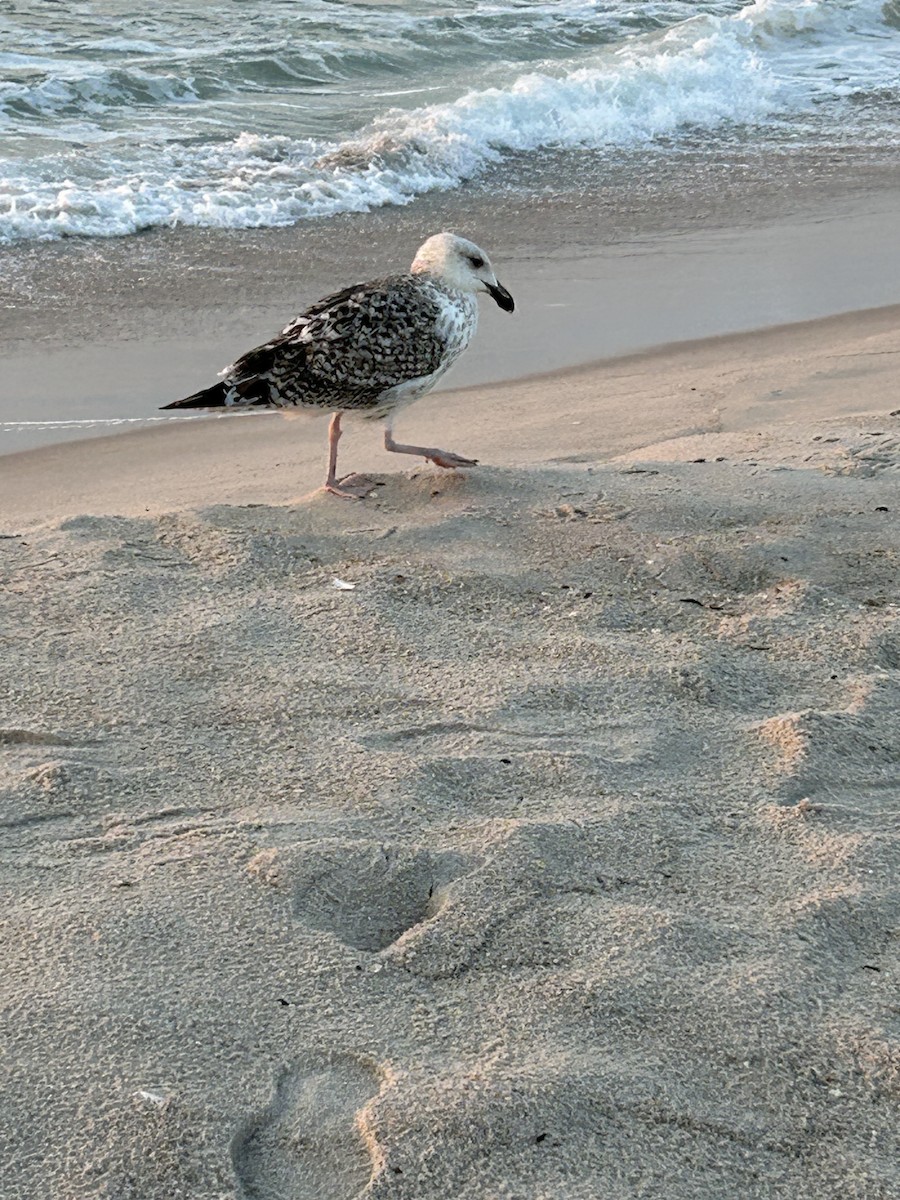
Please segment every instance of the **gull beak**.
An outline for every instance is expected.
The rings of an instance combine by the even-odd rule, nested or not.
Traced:
[[[498,281],[494,284],[486,283],[486,287],[488,292],[502,310],[509,312],[514,312],[515,304],[512,296]]]

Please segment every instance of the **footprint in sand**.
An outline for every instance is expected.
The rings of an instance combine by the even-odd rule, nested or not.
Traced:
[[[469,862],[462,856],[451,852],[434,854],[424,849],[366,843],[334,843],[321,846],[301,857],[293,871],[294,913],[312,929],[328,930],[347,945],[363,951],[382,951],[408,930],[426,920],[437,910],[443,887],[466,870]]]
[[[293,1065],[281,1072],[270,1104],[238,1132],[232,1144],[232,1158],[239,1185],[240,1200],[352,1200],[361,1193],[381,1166],[380,1152],[369,1122],[366,1106],[380,1091],[386,1079],[377,1067],[348,1055],[336,1055],[317,1064]]]
[[[66,746],[75,744],[70,740],[62,735],[22,728],[10,727],[2,727],[0,731],[0,745],[7,746]]]

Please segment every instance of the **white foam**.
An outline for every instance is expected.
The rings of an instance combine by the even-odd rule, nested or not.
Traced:
[[[595,55],[518,76],[501,85],[470,90],[454,100],[385,114],[355,137],[339,143],[248,133],[224,142],[180,145],[164,141],[122,151],[117,142],[80,159],[49,156],[0,169],[0,240],[128,234],[151,226],[184,225],[240,228],[285,225],[306,218],[405,203],[426,191],[453,188],[510,151],[528,152],[547,147],[626,147],[678,136],[683,131],[769,125],[789,116],[796,137],[799,118],[812,126],[820,102],[874,90],[897,77],[900,48],[877,0],[757,0],[733,16],[697,15],[662,33],[637,37]],[[101,74],[73,83],[57,79],[32,95],[31,102],[70,103],[65,87],[76,88],[80,106],[107,103],[109,86],[150,90],[168,102],[191,101],[182,84],[133,69],[128,76]]]
[[[179,421],[192,421],[204,419],[225,419],[272,415],[267,409],[256,411],[242,411],[189,413],[167,416],[127,417],[115,418],[92,418],[61,420],[26,420],[0,421],[0,434],[33,431],[77,429],[85,429]]]

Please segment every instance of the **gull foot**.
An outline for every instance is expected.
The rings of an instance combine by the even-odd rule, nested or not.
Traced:
[[[352,473],[338,480],[328,481],[322,486],[325,492],[343,499],[362,500],[373,491],[376,484],[369,476]]]
[[[469,459],[451,452],[436,449],[427,451],[425,455],[426,460],[439,467],[447,469],[462,468],[469,468],[478,465],[478,460]]]

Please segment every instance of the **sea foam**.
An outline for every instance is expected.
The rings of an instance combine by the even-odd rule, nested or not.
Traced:
[[[493,86],[474,88],[441,103],[384,112],[356,134],[338,140],[245,132],[229,139],[182,143],[163,135],[138,147],[123,138],[93,147],[91,155],[47,154],[0,167],[0,240],[120,235],[155,226],[185,225],[242,228],[291,224],[300,219],[406,203],[424,192],[454,188],[510,152],[635,146],[738,127],[764,130],[790,118],[793,137],[815,121],[820,105],[880,87],[900,60],[895,37],[874,0],[840,3],[829,0],[758,0],[733,15],[699,14],[662,31],[631,38],[585,57],[552,62]],[[57,91],[32,92],[26,101],[37,108],[50,103],[73,113],[110,101],[110,89],[170,105],[192,103],[196,91],[133,66],[125,76],[99,73],[77,81],[57,81]]]

